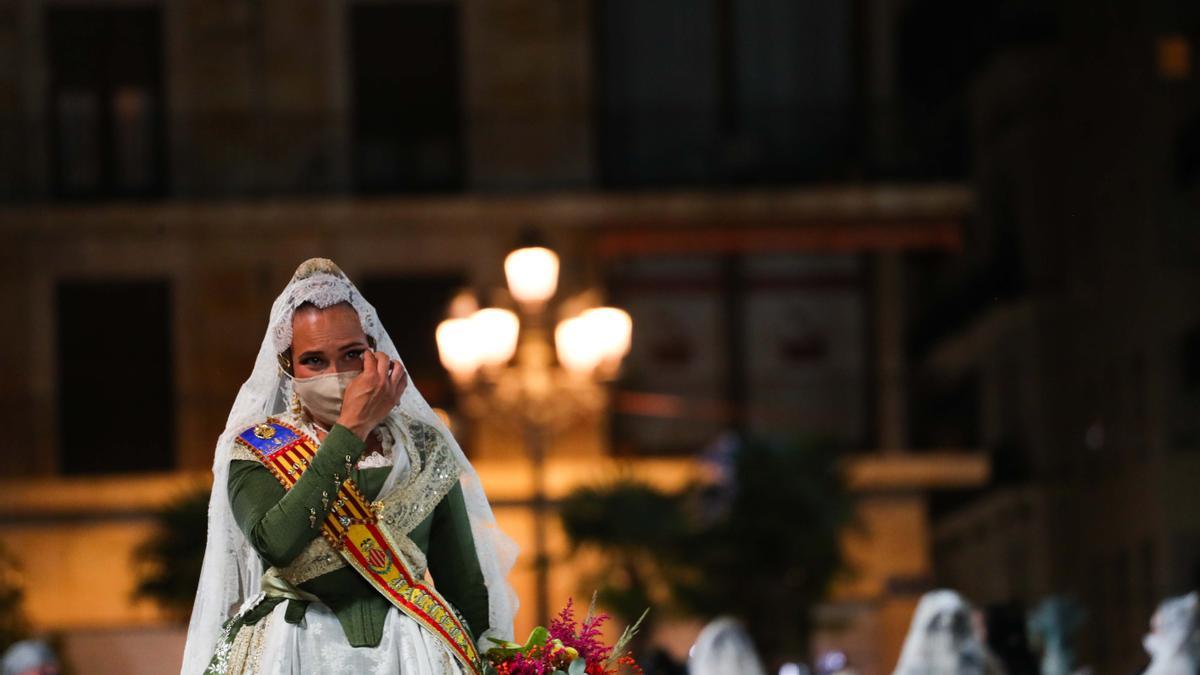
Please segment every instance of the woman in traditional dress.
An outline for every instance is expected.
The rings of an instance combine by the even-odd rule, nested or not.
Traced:
[[[253,372],[240,390],[215,451],[207,549],[185,649],[181,675],[205,673],[382,673],[408,675],[476,672],[488,637],[511,639],[516,599],[505,578],[515,559],[515,546],[498,528],[477,476],[450,432],[409,382],[394,345],[372,308],[337,266],[323,258],[304,262],[275,302]]]
[[[1196,591],[1183,596],[1170,598],[1161,603],[1151,620],[1151,632],[1143,639],[1144,647],[1151,658],[1151,663],[1143,675],[1197,675],[1200,671],[1200,625],[1198,613],[1198,596]]]
[[[949,590],[937,590],[925,594],[918,604],[895,671],[893,675],[983,675],[996,672],[1000,669],[988,656],[982,637],[973,620],[971,606],[956,592]]]

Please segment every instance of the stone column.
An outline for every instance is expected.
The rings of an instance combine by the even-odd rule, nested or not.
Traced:
[[[887,251],[876,255],[875,294],[875,339],[877,370],[877,423],[879,447],[885,452],[901,452],[908,447],[907,382],[905,344],[904,262],[901,252]]]
[[[868,162],[887,168],[893,165],[901,151],[901,112],[897,107],[897,72],[899,33],[899,22],[906,0],[867,0],[863,5],[865,42],[863,72],[865,92],[863,104],[868,128],[871,134]]]

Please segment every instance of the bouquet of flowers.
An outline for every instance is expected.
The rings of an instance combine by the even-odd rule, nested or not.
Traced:
[[[486,675],[615,675],[622,672],[642,673],[628,649],[628,644],[636,634],[646,612],[631,626],[627,628],[613,646],[605,646],[602,641],[600,627],[609,619],[608,615],[595,613],[595,596],[586,616],[580,625],[576,623],[573,602],[569,599],[566,606],[551,623],[549,629],[539,626],[534,629],[525,643],[521,644],[492,639],[497,646],[487,651],[484,657]]]

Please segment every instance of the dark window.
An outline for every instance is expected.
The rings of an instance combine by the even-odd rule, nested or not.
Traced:
[[[1179,357],[1179,365],[1182,387],[1183,391],[1190,393],[1200,393],[1200,325],[1191,329],[1183,336]]]
[[[120,473],[169,470],[175,467],[175,416],[169,283],[162,281],[138,281],[134,282],[65,282],[57,287],[58,345],[57,354],[61,469],[64,474]]]
[[[163,194],[165,173],[160,12],[154,7],[120,8],[53,8],[46,13],[50,74],[47,114],[53,150],[53,192],[60,198],[146,197]]]
[[[880,148],[874,160],[879,173],[926,179],[966,176],[970,164],[968,131],[970,122],[969,94],[972,84],[995,55],[1009,49],[1057,41],[1060,31],[1055,4],[1030,0],[984,0],[967,4],[950,0],[915,0],[905,3],[897,22],[895,59],[897,99],[875,103],[870,112],[875,127],[889,130],[892,142]],[[1028,97],[1030,107],[1045,105],[1032,97]]]
[[[597,4],[598,56],[599,156],[602,179],[611,186],[699,181],[714,178],[719,141],[722,94],[719,75],[721,63],[715,3],[674,0],[647,2],[636,0],[611,0]]]
[[[603,182],[613,187],[716,182],[751,183],[787,182],[799,178],[825,178],[842,170],[848,154],[848,132],[854,86],[852,3],[835,0],[709,0],[703,3],[690,0],[608,0],[596,4],[598,161]]]
[[[410,192],[455,189],[461,186],[462,162],[457,24],[456,6],[447,2],[409,2],[398,4],[353,6],[351,10],[354,121],[353,166],[356,189],[361,192]]]
[[[1194,413],[1200,403],[1200,326],[1193,326],[1183,334],[1178,347],[1176,372],[1177,382],[1171,402],[1171,423],[1172,447],[1177,450],[1195,451],[1200,449],[1200,420]]]
[[[454,390],[449,375],[441,365],[436,344],[436,327],[445,317],[450,300],[465,283],[464,276],[450,274],[437,276],[390,277],[368,278],[360,285],[364,296],[377,310],[381,320],[393,341],[410,374],[411,382],[415,384],[429,404],[435,407],[452,408],[454,404]]]
[[[920,448],[974,448],[979,446],[981,417],[981,390],[980,375],[978,371],[972,371],[956,379],[945,381],[924,381],[916,383],[910,403],[910,417],[912,428],[913,446]],[[1022,471],[1019,446],[1003,443],[999,449],[1003,456],[1002,464],[1006,471]],[[1010,468],[1010,462],[1018,465]]]

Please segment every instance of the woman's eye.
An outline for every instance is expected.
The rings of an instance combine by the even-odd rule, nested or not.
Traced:
[[[346,358],[350,360],[356,360],[361,359],[363,352],[362,350],[351,350],[346,353]]]
[[[316,357],[309,357],[300,361],[304,365],[311,367],[317,367],[321,361]]]

